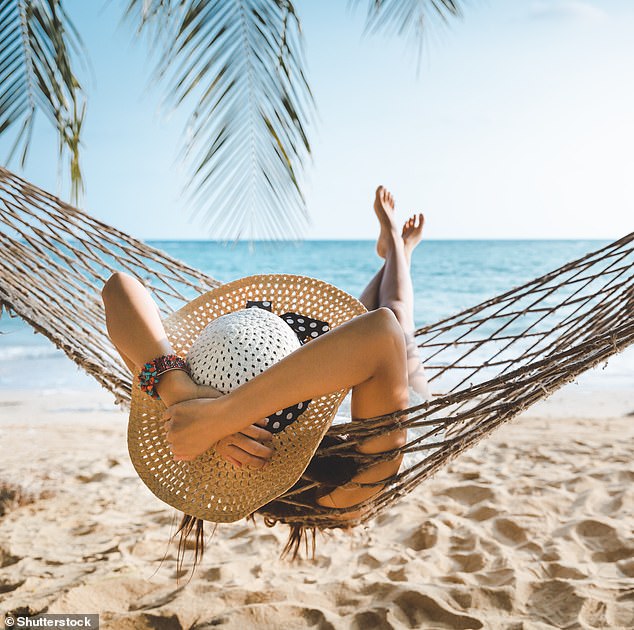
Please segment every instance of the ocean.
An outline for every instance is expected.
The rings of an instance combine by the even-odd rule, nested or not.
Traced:
[[[458,240],[423,241],[414,253],[412,264],[412,274],[415,296],[415,319],[418,326],[429,324],[526,282],[608,243],[596,240]],[[208,241],[148,241],[152,245],[224,282],[251,274],[280,272],[301,274],[321,278],[357,296],[378,269],[382,260],[375,254],[375,241],[307,241],[296,243],[239,243],[227,245]],[[21,320],[4,315],[0,320],[0,389],[37,389],[44,391],[94,388],[94,381],[83,373],[42,335],[36,334]],[[610,369],[591,379],[598,386],[631,386],[634,361],[632,349],[610,360]]]

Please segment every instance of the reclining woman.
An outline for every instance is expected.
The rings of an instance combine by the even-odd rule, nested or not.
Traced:
[[[156,389],[166,407],[164,429],[175,460],[191,461],[211,447],[234,466],[262,467],[274,453],[269,446],[271,435],[262,419],[275,410],[337,390],[352,389],[351,414],[356,420],[386,415],[409,406],[411,389],[427,398],[427,385],[413,339],[413,292],[409,269],[412,251],[421,239],[423,215],[407,220],[400,234],[395,225],[393,196],[384,188],[378,187],[374,206],[381,228],[376,250],[386,261],[363,293],[361,300],[369,311],[303,346],[233,392],[222,396],[212,388],[196,385],[185,371],[173,370],[163,373]],[[109,336],[125,363],[135,375],[151,358],[174,354],[157,309],[148,291],[135,279],[123,273],[114,273],[102,290]],[[385,480],[398,472],[403,457],[398,453],[393,458],[377,463],[352,477],[352,484],[343,484],[316,498],[317,504],[324,507],[347,508],[363,502],[380,490],[381,485],[359,486]],[[406,430],[396,428],[361,442],[355,448],[361,453],[386,453],[405,445]]]

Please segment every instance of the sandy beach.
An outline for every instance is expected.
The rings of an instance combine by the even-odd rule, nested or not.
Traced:
[[[126,414],[112,405],[112,397],[102,390],[57,392],[0,391],[1,481],[22,488],[22,498],[5,491],[0,515],[0,612],[100,613],[101,629],[280,628],[494,628],[539,630],[549,628],[634,628],[634,397],[631,391],[590,391],[573,384],[493,434],[367,526],[350,533],[338,532],[319,537],[315,562],[305,558],[293,563],[278,558],[287,530],[242,522],[218,527],[213,537],[207,536],[207,554],[192,580],[176,582],[176,545],[167,543],[179,520],[176,512],[156,499],[136,477],[126,451]]]

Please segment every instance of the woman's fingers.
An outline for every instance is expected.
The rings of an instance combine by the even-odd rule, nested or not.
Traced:
[[[269,423],[265,418],[241,431],[222,439],[215,446],[217,452],[227,461],[233,465],[239,467],[246,465],[261,469],[275,452],[265,444],[272,442],[273,435],[263,428]],[[191,422],[189,415],[199,409],[190,408],[186,405],[195,401],[188,401],[170,406],[162,413],[162,427],[171,450],[174,461],[192,461],[198,456],[200,447],[199,441],[193,444],[188,434]],[[204,413],[200,419],[204,421]]]
[[[242,464],[236,459],[232,457],[228,454],[224,454],[223,457],[230,463],[234,466],[238,468],[242,468]]]
[[[272,434],[268,431],[255,425],[252,425],[241,431],[240,433],[260,442],[270,442],[273,438]]]
[[[220,441],[216,446],[216,450],[224,459],[237,466],[241,467],[246,465],[257,469],[262,468],[274,453],[274,450],[256,440],[269,441],[273,438],[270,433],[253,425],[249,427],[243,432],[234,434]]]
[[[268,459],[274,454],[274,450],[263,444],[245,435],[240,433],[227,437],[227,442],[238,447],[247,453],[258,457]]]
[[[231,448],[231,444],[224,444],[222,440],[221,442],[216,445],[215,449],[221,457],[230,463],[235,467],[240,468],[242,467],[242,463],[231,454],[236,452]]]
[[[218,451],[223,457],[232,463],[236,462],[238,467],[247,466],[258,469],[263,467],[266,463],[267,460],[247,452],[234,444],[224,444]]]

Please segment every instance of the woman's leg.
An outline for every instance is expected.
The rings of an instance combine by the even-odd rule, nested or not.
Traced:
[[[384,264],[370,281],[362,293],[359,299],[362,304],[370,311],[379,308],[379,290],[384,270]]]
[[[168,408],[165,414],[167,436],[176,459],[191,460],[206,450],[228,433],[239,431],[244,425],[302,400],[317,398],[327,393],[346,388],[353,388],[352,403],[352,416],[359,419],[385,415],[406,407],[408,398],[405,347],[402,331],[392,312],[382,308],[355,318],[324,335],[311,341],[227,395],[216,399],[186,401]],[[384,452],[402,444],[405,438],[405,431],[387,431],[386,434],[366,440],[360,447],[365,452]]]
[[[378,291],[378,305],[388,308],[394,312],[403,330],[407,352],[408,377],[410,386],[425,398],[429,397],[428,383],[422,367],[414,335],[415,326],[414,319],[414,298],[411,274],[411,255],[413,250],[421,240],[424,218],[422,214],[407,219],[399,235],[394,218],[394,198],[384,187],[379,187],[376,193],[374,208],[381,226],[381,233],[379,237],[380,248],[385,254],[386,259]]]
[[[391,194],[383,187],[379,187],[376,192],[374,208],[381,225],[381,234],[378,240],[383,242],[386,256],[384,268],[379,289],[378,301],[380,306],[385,306],[394,312],[405,333],[410,333],[414,330],[413,307],[413,289],[409,263],[406,257],[404,243],[394,221],[394,200]]]
[[[421,240],[424,220],[423,214],[411,216],[404,224],[401,231],[401,239],[396,241],[397,245],[403,244],[406,267],[392,266],[391,270],[398,273],[391,273],[385,278],[385,262],[365,288],[359,299],[368,310],[374,310],[381,306],[392,307],[394,294],[402,305],[404,310],[411,314],[401,322],[405,327],[410,320],[413,328],[413,290],[409,290],[407,286],[402,284],[403,277],[411,289],[411,254]],[[389,194],[383,187],[379,187],[376,194],[374,205],[377,216],[387,214],[390,220],[389,229],[384,219],[380,221],[381,229],[376,248],[380,256],[385,259],[390,255],[395,234],[393,198],[389,203]],[[397,318],[402,313],[397,309]],[[383,291],[381,288],[384,282]]]
[[[351,417],[356,421],[379,416],[398,410],[406,408],[409,402],[408,382],[402,330],[398,320],[394,319],[398,325],[391,333],[396,336],[400,347],[395,357],[391,359],[389,368],[395,381],[377,380],[373,385],[381,389],[371,397],[359,386],[352,389]],[[340,487],[317,500],[318,504],[325,507],[344,508],[353,507],[377,494],[384,485],[361,487],[356,483],[371,484],[385,480],[398,473],[403,457],[401,453],[392,459],[376,464],[351,478],[351,483]],[[407,429],[396,429],[363,441],[355,447],[358,452],[366,454],[379,454],[398,449],[406,444],[407,436]],[[356,509],[339,515],[342,521],[357,519],[362,513]],[[380,307],[374,313],[387,310]]]

